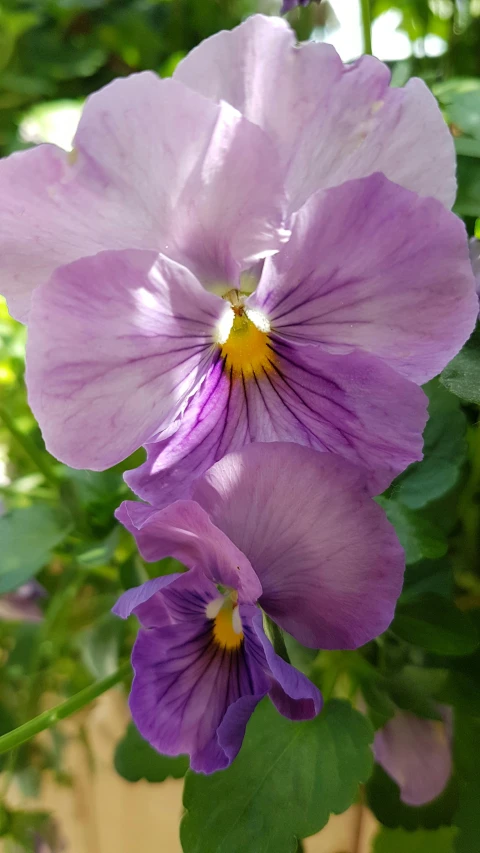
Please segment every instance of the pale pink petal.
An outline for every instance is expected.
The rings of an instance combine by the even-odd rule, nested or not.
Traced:
[[[268,133],[275,142],[287,172],[286,182],[293,210],[298,209],[315,190],[381,170],[392,180],[424,196],[434,196],[449,207],[453,204],[456,190],[454,145],[434,97],[422,81],[414,78],[403,88],[391,88],[389,69],[374,57],[364,56],[352,65],[345,66],[332,46],[313,42],[296,47],[294,34],[286,22],[276,18],[256,15],[230,32],[220,32],[200,44],[176,67],[175,78],[216,102],[227,101]]]

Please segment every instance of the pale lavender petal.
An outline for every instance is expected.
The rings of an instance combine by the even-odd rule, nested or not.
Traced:
[[[187,396],[201,380],[210,363],[214,328],[224,309],[223,299],[207,292],[186,268],[161,255],[133,250],[120,252],[104,252],[57,269],[49,282],[36,290],[32,305],[27,352],[27,381],[30,405],[41,427],[47,447],[52,454],[73,467],[102,470],[118,462],[151,438],[175,416]]]
[[[449,207],[453,204],[456,188],[453,140],[435,99],[422,80],[413,78],[402,88],[389,88],[390,73],[386,65],[367,55],[351,65],[344,65],[332,46],[313,42],[297,47],[294,34],[285,21],[257,14],[232,31],[218,33],[200,44],[176,67],[175,78],[216,102],[226,101],[267,132],[275,142],[287,172],[286,182],[293,210],[298,209],[315,190],[380,171],[394,181],[424,196],[434,196]]]
[[[320,454],[293,444],[256,445],[225,457],[194,485],[193,496],[205,509],[212,520],[248,557],[262,584],[263,592],[260,602],[265,611],[284,629],[305,645],[320,648],[356,648],[386,630],[391,621],[403,581],[404,555],[394,531],[381,508],[370,498],[364,471],[331,454]]]
[[[133,502],[124,502],[116,514],[119,519],[135,537],[139,549],[143,557],[149,561],[155,561],[170,556],[177,559],[192,569],[201,568],[206,576],[214,581],[239,590],[242,600],[255,601],[260,597],[262,588],[247,558],[211,521],[207,513],[194,501],[178,501],[159,511]]]
[[[269,697],[281,714],[293,720],[306,720],[311,719],[319,713],[322,707],[323,701],[319,690],[307,677],[277,655],[274,650],[263,629],[261,613],[257,611],[252,617],[252,621],[256,634],[262,645],[266,660],[274,681],[269,693]]]
[[[278,335],[300,343],[315,344],[336,354],[362,350],[379,357],[408,379],[422,384],[439,373],[456,354],[474,329],[478,306],[469,259],[466,232],[463,223],[434,199],[424,199],[392,183],[379,173],[314,195],[297,214],[288,246],[273,258],[266,261],[258,288],[248,301],[251,306],[264,312]]]
[[[43,618],[43,612],[37,603],[39,599],[44,598],[47,594],[44,588],[37,581],[33,580],[21,586],[16,590],[0,596],[0,621],[40,622]]]
[[[18,319],[26,320],[32,289],[48,279],[56,267],[104,249],[147,249],[165,253],[182,263],[186,258],[200,275],[210,280],[236,283],[239,265],[276,249],[283,238],[284,201],[281,171],[273,142],[227,104],[217,106],[177,82],[160,79],[149,71],[113,82],[87,100],[70,155],[50,144],[11,156],[0,163],[0,189],[2,197],[0,216],[0,277],[11,311]]]
[[[127,482],[138,495],[159,507],[179,498],[189,497],[191,482],[227,453],[254,442],[291,441],[317,450],[336,453],[371,470],[371,493],[379,493],[412,462],[422,458],[422,433],[426,420],[426,397],[419,388],[401,377],[379,359],[359,352],[344,356],[331,355],[319,347],[296,345],[272,336],[270,369],[244,381],[226,374],[222,360],[214,363],[198,394],[191,399],[174,434],[170,438],[147,446],[147,462],[126,475]]]
[[[420,806],[436,798],[446,786],[452,770],[452,760],[451,745],[446,726],[444,722],[420,718],[407,711],[399,711],[384,727],[376,732],[374,743],[374,752],[376,760],[400,787],[400,799],[410,806]]]

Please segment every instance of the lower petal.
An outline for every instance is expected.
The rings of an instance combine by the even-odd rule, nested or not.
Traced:
[[[253,442],[293,442],[321,451],[334,453],[370,470],[371,493],[380,493],[411,463],[422,458],[422,433],[427,419],[427,399],[419,387],[401,377],[379,359],[360,353],[338,356],[328,354],[315,347],[298,347],[275,338],[272,342],[270,369],[247,379],[228,375],[220,359],[213,365],[205,382],[186,408],[176,432],[167,439],[147,445],[147,462],[127,475],[125,480],[138,495],[159,507],[190,495],[192,482],[226,454]]]

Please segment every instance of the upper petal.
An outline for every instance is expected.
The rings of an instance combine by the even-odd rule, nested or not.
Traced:
[[[192,501],[178,501],[159,511],[138,503],[127,501],[116,511],[116,516],[134,536],[142,556],[149,561],[155,561],[171,555],[192,569],[197,568],[201,569],[207,578],[240,591],[242,599],[255,602],[261,594],[261,586],[247,558],[211,521],[208,515],[199,505]]]
[[[473,330],[478,312],[478,304],[469,258],[467,237],[463,223],[434,199],[424,199],[377,174],[313,195],[296,216],[289,244],[274,257],[266,261],[258,288],[248,302],[266,313],[275,332],[293,341],[317,344],[335,354],[361,350],[377,355],[405,377],[422,384],[440,372],[459,350]]]
[[[27,381],[30,405],[40,425],[48,448],[52,454],[74,467],[104,469],[126,457],[165,426],[206,372],[211,355],[215,322],[223,309],[223,300],[206,291],[186,268],[167,258],[145,251],[104,252],[59,268],[48,283],[38,288],[33,300],[27,350]]]
[[[353,648],[363,644],[384,631],[390,623],[403,581],[404,556],[394,531],[381,509],[369,496],[365,472],[332,454],[320,454],[293,444],[257,444],[229,455],[215,465],[194,485],[193,496],[208,513],[213,522],[247,555],[262,583],[261,605],[271,617],[303,644],[319,648]]]
[[[230,32],[220,32],[200,44],[176,67],[175,78],[215,101],[227,101],[268,132],[276,143],[287,172],[286,182],[293,210],[298,209],[314,190],[339,184],[348,179],[382,171],[392,180],[425,196],[434,196],[449,207],[453,204],[456,189],[454,143],[435,100],[423,81],[414,78],[402,89],[389,87],[390,73],[386,65],[367,55],[345,67],[332,46],[313,42],[297,47],[293,33],[285,21],[257,14]]]
[[[190,264],[206,282],[236,282],[239,265],[277,249],[282,236],[284,198],[281,172],[273,142],[229,105],[216,105],[177,82],[160,79],[149,71],[113,82],[88,99],[81,118],[71,155],[49,144],[12,156],[0,162],[0,189],[3,204],[0,213],[0,277],[12,314],[25,321],[33,288],[50,277],[55,267],[103,249],[151,249]]]

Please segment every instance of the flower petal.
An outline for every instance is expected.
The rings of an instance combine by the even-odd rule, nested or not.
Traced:
[[[374,743],[374,752],[376,760],[399,786],[401,800],[410,806],[420,806],[436,798],[446,786],[452,770],[452,760],[451,747],[444,722],[419,718],[409,712],[399,711],[384,727],[376,732]]]
[[[248,560],[238,548],[232,544],[224,533],[212,524],[207,513],[194,501],[178,501],[159,511],[131,501],[123,503],[115,515],[134,536],[142,556],[148,561],[155,561],[170,556],[176,558],[192,569],[201,568],[206,576],[215,582],[239,590],[244,601],[256,601],[261,594],[262,588]]]
[[[112,609],[113,613],[123,619],[127,619],[132,613],[136,615],[144,627],[160,627],[171,622],[161,594],[164,588],[181,576],[178,572],[168,575],[154,578],[136,587],[126,590],[120,597]]]
[[[104,249],[147,249],[164,253],[181,262],[186,261],[203,278],[235,284],[239,265],[277,249],[283,236],[284,199],[281,172],[274,146],[258,127],[251,124],[227,104],[217,106],[175,81],[160,79],[149,71],[113,82],[87,100],[70,155],[50,144],[12,156],[0,163],[0,189],[2,197],[0,216],[0,277],[12,314],[25,321],[33,288],[48,279],[56,267]]]
[[[290,441],[322,451],[333,452],[371,470],[371,493],[379,493],[412,462],[422,458],[422,433],[426,420],[426,397],[419,388],[401,377],[379,359],[360,353],[336,357],[315,346],[294,346],[274,337],[271,346],[273,368],[243,382],[226,374],[221,360],[213,364],[204,383],[185,409],[176,432],[167,439],[147,445],[147,462],[125,476],[127,483],[141,497],[160,507],[174,500],[190,496],[190,483],[226,454],[253,442]]]
[[[121,252],[104,252],[58,269],[47,284],[38,288],[33,301],[27,351],[27,379],[30,405],[41,427],[48,448],[52,454],[73,467],[101,470],[109,467],[127,456],[155,434],[179,409],[186,397],[200,381],[211,358],[214,325],[224,308],[222,299],[206,292],[188,269],[163,256],[133,250]]]
[[[403,581],[404,556],[394,531],[381,508],[369,497],[365,472],[332,454],[322,454],[291,444],[257,444],[223,458],[194,486],[193,496],[205,509],[214,523],[247,555],[262,584],[263,592],[260,602],[265,611],[284,629],[305,645],[318,648],[356,648],[384,631],[390,623]]]
[[[421,384],[438,374],[459,350],[474,328],[478,306],[469,259],[467,239],[464,224],[435,200],[422,198],[392,183],[378,173],[314,195],[297,214],[289,245],[273,258],[266,261],[261,281],[247,303],[266,313],[277,334],[298,342],[315,343],[334,353],[344,353],[359,349],[378,356],[405,377]]]
[[[252,617],[252,621],[256,634],[262,645],[268,666],[274,679],[274,683],[269,692],[269,697],[281,714],[293,720],[305,720],[312,719],[321,711],[323,700],[319,690],[305,675],[283,660],[275,652],[263,629],[262,614],[258,610]]]
[[[349,179],[381,171],[394,181],[425,196],[434,196],[449,207],[453,204],[456,188],[453,140],[435,99],[423,81],[414,78],[402,89],[389,87],[390,72],[383,63],[367,55],[346,67],[331,45],[311,42],[297,48],[294,34],[286,23],[276,18],[257,15],[231,31],[218,33],[200,44],[176,68],[174,77],[214,101],[227,101],[268,133],[276,143],[287,174],[286,182],[293,210],[298,209],[315,190],[340,184]]]

